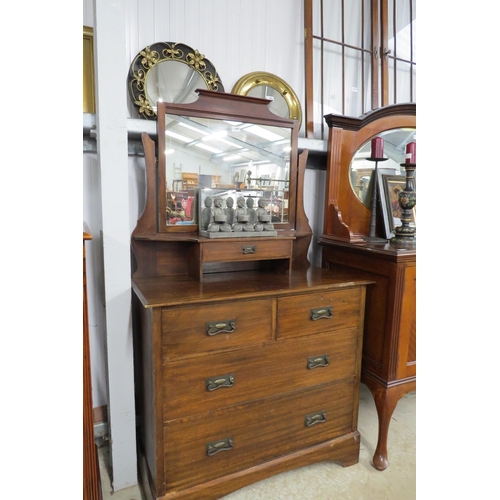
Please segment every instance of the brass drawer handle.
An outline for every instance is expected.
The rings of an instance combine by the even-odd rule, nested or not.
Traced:
[[[317,308],[310,309],[310,318],[313,322],[314,321],[321,319],[331,319],[333,316],[333,309],[332,305],[327,307]]]
[[[325,367],[329,366],[329,354],[319,356],[311,357],[307,359],[307,368],[311,370],[318,367]]]
[[[311,414],[305,416],[305,425],[306,427],[310,427],[318,423],[325,423],[326,421],[326,411],[323,411]]]
[[[230,373],[230,374],[213,377],[206,379],[206,387],[207,391],[211,392],[217,389],[224,387],[233,387],[235,382],[234,377],[234,373]]]
[[[236,319],[231,320],[216,322],[206,322],[206,332],[208,336],[212,336],[216,335],[220,333],[232,333],[235,331],[235,327]]]
[[[257,250],[256,246],[254,245],[252,246],[246,246],[242,247],[242,253],[246,255],[247,254],[256,254]]]
[[[222,440],[209,443],[206,444],[206,453],[208,457],[212,456],[221,451],[228,451],[234,448],[234,442],[232,437],[230,437]]]

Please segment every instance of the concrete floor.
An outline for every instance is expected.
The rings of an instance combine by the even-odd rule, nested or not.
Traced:
[[[416,500],[416,392],[409,393],[400,400],[393,414],[389,430],[388,451],[389,467],[381,473],[372,467],[371,461],[376,446],[378,427],[375,405],[369,390],[361,383],[358,429],[361,435],[361,447],[359,464],[344,468],[337,463],[320,463],[286,472],[248,486],[225,496],[223,500]],[[107,458],[108,447],[104,446],[99,449],[99,455],[103,496],[103,500],[143,500],[138,486],[136,486],[113,492],[110,483]]]

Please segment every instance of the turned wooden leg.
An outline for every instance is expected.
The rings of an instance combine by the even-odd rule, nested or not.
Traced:
[[[376,449],[373,458],[373,464],[376,469],[381,471],[386,469],[388,465],[387,443],[390,421],[395,408],[400,397],[398,391],[389,389],[385,390],[379,390],[374,394],[373,394],[378,416],[378,440]]]
[[[365,379],[363,382],[369,389],[373,396],[377,411],[378,417],[378,439],[376,449],[373,458],[373,465],[377,470],[384,471],[388,466],[388,461],[387,444],[390,421],[399,399],[409,392],[415,389],[416,385],[415,381],[390,387],[384,387],[378,384],[371,379]]]

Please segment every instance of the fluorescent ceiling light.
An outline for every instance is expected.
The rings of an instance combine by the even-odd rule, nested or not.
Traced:
[[[173,153],[176,151],[173,149],[166,149],[165,151],[165,155],[168,155]]]
[[[223,137],[227,136],[227,131],[223,130],[219,130],[202,138],[203,141],[213,140],[217,140],[222,138]]]
[[[166,135],[173,138],[183,142],[190,142],[193,140],[192,139],[187,137],[180,134],[178,134],[169,130],[167,130],[165,131],[165,135]]]
[[[235,160],[241,158],[240,155],[230,155],[223,158],[223,161],[230,161]]]
[[[205,135],[210,135],[209,133],[204,131],[200,129],[184,123],[183,122],[179,122],[179,126],[180,125],[186,128]]]
[[[250,127],[246,127],[244,130],[254,134],[260,137],[273,142],[278,141],[283,139],[283,137],[279,135],[262,128],[262,127],[255,125],[251,125]]]
[[[195,146],[209,151],[215,153],[220,153],[223,152],[219,150],[208,145],[201,143],[196,143]]]

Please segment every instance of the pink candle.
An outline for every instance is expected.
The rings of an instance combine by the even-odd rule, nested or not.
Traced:
[[[384,146],[384,139],[380,137],[376,137],[371,140],[371,158],[379,158],[379,159],[383,158]]]
[[[406,148],[405,163],[416,163],[416,144],[415,142],[411,142],[406,145]]]

